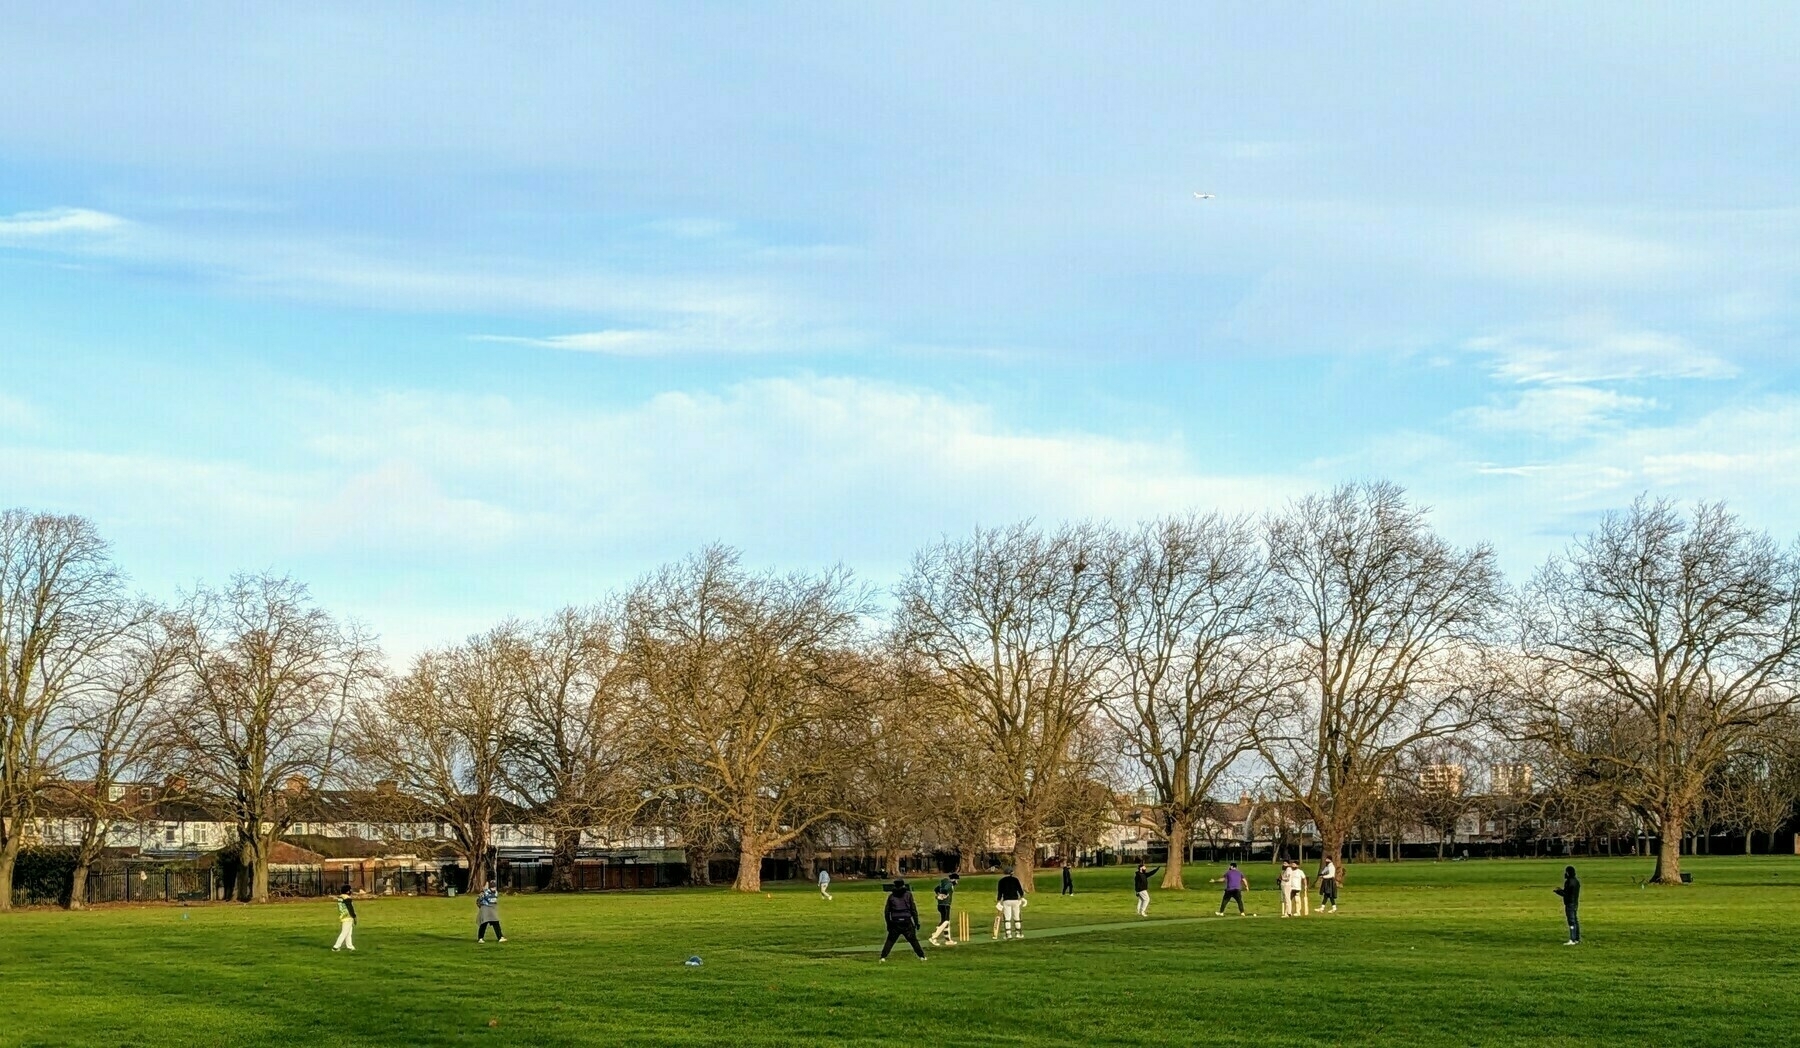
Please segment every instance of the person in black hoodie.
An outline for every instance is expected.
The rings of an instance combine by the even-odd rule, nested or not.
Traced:
[[[1074,890],[1072,876],[1072,865],[1066,858],[1062,865],[1061,873],[1062,879],[1062,895],[1067,896],[1073,896]]]
[[[1578,945],[1581,941],[1578,913],[1578,907],[1581,886],[1573,866],[1566,866],[1563,887],[1554,890],[1563,900],[1566,920],[1569,931],[1569,938],[1565,945]]]
[[[1160,868],[1151,869],[1140,863],[1134,874],[1134,889],[1137,900],[1137,915],[1141,917],[1147,916],[1150,903],[1149,887],[1151,878]]]
[[[926,960],[926,955],[916,937],[920,922],[915,900],[905,879],[897,879],[891,887],[884,908],[887,936],[881,952],[880,961],[884,963],[897,939],[904,937],[920,961]]]

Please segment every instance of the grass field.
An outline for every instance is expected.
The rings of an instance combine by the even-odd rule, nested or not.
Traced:
[[[989,943],[993,878],[965,879],[961,896],[978,941],[915,962],[901,943],[889,964],[848,949],[881,942],[879,884],[839,884],[827,903],[809,885],[774,886],[767,897],[706,890],[502,899],[508,944],[475,946],[471,899],[405,899],[360,901],[356,954],[330,952],[337,921],[330,901],[268,905],[111,909],[88,913],[28,912],[0,916],[0,1045],[658,1045],[967,1044],[1208,1045],[1787,1045],[1800,1018],[1800,858],[1700,858],[1690,888],[1638,888],[1647,860],[1582,860],[1584,946],[1566,949],[1559,900],[1560,860],[1351,866],[1340,914],[1281,921],[1267,864],[1249,867],[1256,919],[1212,918],[1217,891],[1155,892],[1151,919],[1134,919],[1128,869],[1079,872],[1076,897],[1060,898],[1050,875],[1025,913],[1030,932],[1099,926],[1098,930]],[[1189,883],[1216,876],[1218,867],[1194,866]],[[927,911],[930,883],[914,881]]]

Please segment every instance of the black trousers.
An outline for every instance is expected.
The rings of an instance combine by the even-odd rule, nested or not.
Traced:
[[[1073,895],[1074,891],[1071,877],[1065,876],[1062,883],[1062,895]]]
[[[1337,886],[1335,878],[1325,878],[1320,881],[1320,894],[1321,900],[1335,906],[1337,899]]]
[[[484,938],[486,930],[490,925],[493,928],[497,937],[503,937],[503,932],[499,920],[482,922],[478,925],[478,940]]]
[[[898,939],[904,937],[916,955],[922,958],[925,954],[917,938],[916,930],[910,921],[888,925],[887,936],[881,952],[881,957],[885,959]]]
[[[1228,889],[1223,894],[1218,913],[1223,913],[1229,903],[1235,901],[1240,915],[1245,911],[1241,889]]]
[[[1570,941],[1579,943],[1581,939],[1577,908],[1565,906],[1565,915],[1569,930]]]

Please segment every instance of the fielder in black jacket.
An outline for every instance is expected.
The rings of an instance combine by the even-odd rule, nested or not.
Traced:
[[[884,907],[887,935],[881,952],[880,961],[885,962],[896,940],[904,937],[920,960],[925,960],[926,956],[917,938],[920,921],[915,899],[904,879],[897,879],[891,887]]]

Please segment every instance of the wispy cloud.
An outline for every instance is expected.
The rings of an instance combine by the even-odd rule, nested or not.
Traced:
[[[1569,440],[1590,435],[1602,427],[1656,407],[1653,399],[1582,385],[1563,385],[1524,390],[1508,403],[1471,408],[1462,413],[1463,420],[1479,429],[1497,433],[1517,433],[1557,440]]]
[[[0,217],[0,239],[29,239],[114,232],[128,225],[125,219],[105,212],[83,208],[63,207],[43,210],[23,211]]]
[[[1620,329],[1605,319],[1585,318],[1547,329],[1491,335],[1469,341],[1468,348],[1488,360],[1491,375],[1502,381],[1519,384],[1601,383],[1646,380],[1709,380],[1735,377],[1739,369],[1728,360],[1696,346],[1680,336],[1661,331]]]

